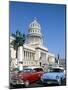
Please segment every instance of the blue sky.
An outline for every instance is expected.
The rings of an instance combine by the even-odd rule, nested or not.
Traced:
[[[37,19],[41,26],[41,29],[44,40],[44,46],[46,46],[49,50],[49,52],[51,52],[55,54],[57,57],[58,52],[59,53],[61,58],[64,58],[65,56],[65,5],[47,4],[32,3],[18,2],[10,2],[9,9],[9,16],[10,22],[9,20],[10,29],[10,33],[15,33],[17,29],[23,33],[27,34],[28,32],[28,28],[30,23],[33,21],[34,17],[37,17]]]

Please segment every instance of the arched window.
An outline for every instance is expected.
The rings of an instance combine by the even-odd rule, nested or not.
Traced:
[[[34,33],[34,30],[33,31]]]
[[[33,26],[34,28],[34,24],[33,22]]]

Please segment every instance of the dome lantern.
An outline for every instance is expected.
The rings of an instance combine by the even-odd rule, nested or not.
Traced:
[[[34,17],[34,20],[30,23],[29,28],[29,29],[33,28],[37,29],[41,29],[41,27],[39,23],[38,22],[36,17]]]

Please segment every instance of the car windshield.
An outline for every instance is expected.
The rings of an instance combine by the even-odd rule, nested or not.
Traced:
[[[51,69],[50,72],[63,72],[63,69],[58,69],[54,68],[56,69]]]
[[[23,72],[31,72],[33,70],[31,69],[24,69]]]

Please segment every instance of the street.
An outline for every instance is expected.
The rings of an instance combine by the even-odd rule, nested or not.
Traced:
[[[49,87],[58,86],[60,85],[54,84],[50,84],[46,85],[42,84],[40,80],[38,81],[37,81],[33,83],[30,84],[28,88],[41,87]],[[18,85],[14,86],[10,85],[10,89],[14,89],[25,88],[23,85]],[[62,83],[62,86],[65,86],[66,85],[66,81],[65,79]]]

